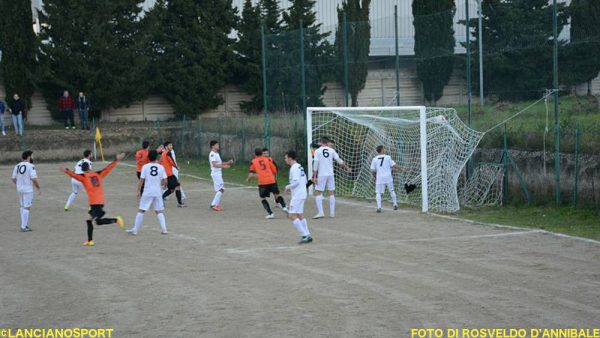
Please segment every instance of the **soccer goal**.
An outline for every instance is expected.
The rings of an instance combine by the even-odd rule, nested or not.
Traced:
[[[394,183],[399,202],[421,206],[423,212],[430,210],[445,212],[453,212],[459,210],[459,203],[457,191],[458,178],[466,162],[473,153],[483,134],[467,127],[460,119],[453,108],[430,108],[423,106],[401,106],[397,107],[369,107],[335,108],[315,107],[307,108],[307,164],[309,177],[312,177],[312,155],[310,144],[319,142],[322,136],[327,136],[335,141],[335,147],[340,156],[353,170],[350,174],[335,165],[336,195],[366,198],[375,198],[375,181],[370,169],[371,161],[377,154],[375,148],[379,145],[383,145],[386,153],[400,166],[406,171],[394,171]]]

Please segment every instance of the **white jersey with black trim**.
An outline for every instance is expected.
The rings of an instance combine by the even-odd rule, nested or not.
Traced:
[[[77,174],[83,174],[83,170],[82,169],[83,163],[88,163],[89,169],[92,170],[92,163],[89,159],[85,158],[80,160],[79,160],[74,167],[74,173]]]
[[[285,188],[291,190],[291,199],[307,199],[307,191],[306,187],[307,181],[306,175],[303,167],[298,163],[296,163],[291,166],[289,173],[289,180],[290,184]]]
[[[316,150],[314,156],[314,165],[313,170],[317,171],[318,177],[329,176],[334,176],[333,162],[334,160],[339,163],[343,163],[340,158],[335,149],[331,148],[327,146],[322,146]]]
[[[158,163],[152,162],[144,165],[141,171],[140,178],[144,179],[143,196],[152,197],[161,197],[163,192],[162,191],[162,180],[167,178],[166,172],[163,166]]]
[[[34,166],[30,162],[22,161],[14,167],[12,178],[16,180],[17,192],[28,193],[34,192],[32,179],[37,178],[37,174]]]
[[[393,181],[392,169],[396,164],[389,155],[379,155],[374,157],[372,161],[370,169],[376,173],[376,184],[381,184],[388,183]]]
[[[222,173],[222,168],[218,167],[214,167],[213,162],[216,162],[216,164],[222,164],[222,161],[218,152],[212,151],[211,151],[209,155],[209,162],[211,169],[211,175],[221,175]]]

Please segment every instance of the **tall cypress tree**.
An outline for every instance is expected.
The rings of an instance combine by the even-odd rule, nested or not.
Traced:
[[[454,66],[454,51],[455,43],[453,25],[453,19],[456,9],[454,0],[413,0],[412,9],[414,18],[415,38],[414,50],[418,77],[422,83],[424,96],[427,101],[434,103],[442,96],[445,85],[449,82]]]
[[[259,112],[262,107],[262,84],[261,61],[261,10],[259,5],[253,6],[251,0],[246,0],[243,8],[240,22],[238,28],[238,42],[236,47],[238,58],[238,82],[241,88],[247,93],[253,95],[252,100],[239,104],[243,111],[252,113]]]
[[[345,75],[344,63],[348,61],[348,92],[350,93],[352,106],[357,106],[357,101],[358,93],[364,88],[368,72],[368,61],[370,46],[370,33],[369,8],[371,0],[347,0],[342,3],[342,7],[337,7],[338,19],[338,24],[336,32],[335,49],[335,53],[337,61],[337,69],[336,73],[338,82],[345,84]],[[344,25],[343,16],[345,12],[347,24],[346,30],[348,55],[345,58],[344,37]]]
[[[231,74],[231,66],[233,62],[233,40],[228,36],[236,23],[236,15],[230,0],[160,0],[148,15],[157,16],[160,23],[154,32],[153,49],[154,66],[160,76],[156,81],[156,90],[174,105],[177,116],[195,117],[206,109],[216,107],[224,102],[218,91],[223,88]]]
[[[570,40],[566,46],[559,60],[559,68],[561,72],[559,79],[562,83],[569,85],[575,85],[588,82],[588,95],[591,95],[590,81],[599,75],[600,67],[600,2],[596,0],[572,0],[567,12],[571,17]]]
[[[47,26],[42,31],[39,58],[41,66],[40,76],[42,92],[48,104],[48,108],[60,119],[55,102],[65,88],[73,93],[80,90],[85,91],[91,99],[93,110],[100,110],[124,106],[142,98],[148,93],[147,76],[148,59],[143,52],[147,37],[143,34],[142,23],[137,0],[85,1],[53,0],[44,0],[44,12],[39,12],[41,20]]]
[[[7,103],[11,104],[13,100],[13,94],[18,93],[22,99],[31,107],[31,97],[34,91],[35,73],[35,58],[36,38],[32,26],[32,17],[31,2],[27,1],[22,1],[0,0],[0,13],[2,13],[0,20],[0,49],[2,53],[0,68],[7,98]]]
[[[301,75],[300,22],[302,22],[304,47],[304,69],[306,102],[307,106],[322,106],[322,96],[326,88],[323,83],[334,78],[329,66],[332,61],[333,49],[327,38],[331,33],[320,33],[320,23],[316,24],[316,15],[314,10],[315,0],[292,0],[292,5],[288,10],[283,12],[283,27],[284,31],[277,40],[279,52],[278,61],[279,72],[277,78],[269,80],[275,85],[275,90],[270,89],[269,95],[282,97],[281,101],[273,100],[282,104],[278,107],[275,105],[274,109],[281,108],[300,110],[303,105]]]

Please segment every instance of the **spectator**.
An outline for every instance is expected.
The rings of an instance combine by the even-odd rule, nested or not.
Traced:
[[[9,110],[12,114],[12,121],[16,136],[23,136],[23,117],[25,109],[25,104],[18,94],[13,94],[13,102]]]
[[[4,123],[4,115],[6,108],[4,101],[0,100],[0,129],[3,136],[6,136],[5,128]]]
[[[89,101],[83,92],[79,92],[78,97],[76,103],[81,123],[81,130],[85,129],[90,130],[90,128],[88,122],[88,115],[90,106]]]
[[[59,110],[63,113],[65,120],[65,129],[69,129],[69,127],[76,129],[74,122],[74,114],[75,104],[73,98],[69,96],[69,91],[65,90],[62,95],[59,99],[58,104]]]

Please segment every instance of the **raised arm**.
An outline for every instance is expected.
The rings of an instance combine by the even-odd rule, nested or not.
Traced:
[[[101,170],[97,172],[102,178],[106,177],[114,168],[117,164],[120,161],[125,157],[125,153],[121,153],[117,155],[115,160],[111,162],[108,166]]]

